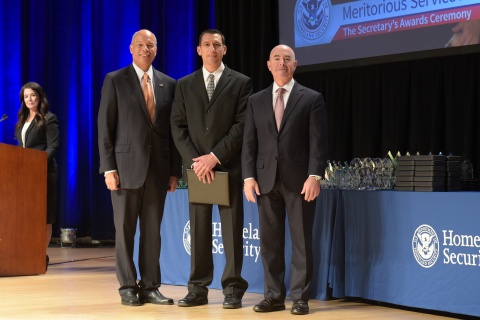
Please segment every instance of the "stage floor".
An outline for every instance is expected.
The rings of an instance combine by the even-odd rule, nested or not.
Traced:
[[[49,246],[48,251],[50,262],[48,272],[44,275],[16,277],[0,277],[0,283],[3,293],[0,299],[0,319],[173,319],[177,320],[186,319],[271,319],[280,320],[294,317],[289,311],[293,301],[286,300],[287,310],[263,314],[253,312],[252,307],[264,298],[261,294],[247,293],[243,300],[243,308],[234,310],[226,310],[222,308],[223,296],[221,290],[211,290],[209,294],[209,304],[200,307],[182,308],[176,305],[177,301],[185,296],[187,292],[186,287],[165,285],[161,286],[161,293],[176,300],[173,306],[161,306],[149,304],[138,307],[121,306],[118,291],[118,284],[115,276],[114,255],[114,247],[92,248],[77,248],[67,249]],[[301,319],[370,319],[458,319],[443,316],[386,306],[381,306],[361,301],[335,300],[330,301],[310,300],[310,314]]]

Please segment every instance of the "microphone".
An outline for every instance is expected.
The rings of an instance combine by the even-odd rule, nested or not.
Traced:
[[[0,123],[1,122],[8,119],[8,117],[5,113],[0,119]]]

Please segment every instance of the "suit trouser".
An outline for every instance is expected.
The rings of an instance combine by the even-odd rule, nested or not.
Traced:
[[[303,195],[286,190],[277,175],[273,190],[267,194],[263,194],[258,197],[259,220],[261,253],[264,270],[265,282],[264,296],[283,301],[286,296],[286,287],[284,282],[285,274],[285,218],[287,214],[292,246],[291,273],[290,286],[290,295],[293,300],[300,299],[308,301],[313,266],[312,235],[316,201],[306,202]]]
[[[243,202],[242,185],[239,183],[230,183],[230,206],[218,206],[220,215],[223,245],[225,249],[226,263],[222,277],[221,282],[224,294],[235,294],[241,298],[248,287],[248,282],[241,277],[241,273],[243,261],[243,222],[244,218],[243,209]],[[190,226],[191,242],[191,272],[188,286],[189,292],[204,294],[208,293],[208,286],[212,283],[214,270],[212,248],[212,211],[213,205],[205,204],[197,204],[189,203]]]
[[[111,192],[114,212],[114,221],[116,232],[115,241],[116,273],[120,286],[119,290],[120,294],[128,291],[141,289],[150,290],[158,288],[161,284],[160,261],[159,263],[161,243],[160,230],[167,190],[164,188],[160,188],[160,184],[149,169],[144,185],[138,189],[122,189]],[[140,228],[138,264],[140,275],[140,279],[137,286],[137,275],[133,259],[134,239],[136,233],[137,219]]]

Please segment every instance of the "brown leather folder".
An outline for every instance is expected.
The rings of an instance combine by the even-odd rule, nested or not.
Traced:
[[[215,171],[215,179],[210,183],[204,183],[199,180],[193,169],[187,169],[188,192],[188,196],[189,202],[193,203],[214,204],[226,206],[230,206],[229,195],[228,172]]]

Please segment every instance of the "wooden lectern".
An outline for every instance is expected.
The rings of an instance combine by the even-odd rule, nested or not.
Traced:
[[[46,152],[9,145],[0,143],[0,276],[14,276],[40,274],[44,274],[46,270],[46,217],[47,195],[47,156]]]

